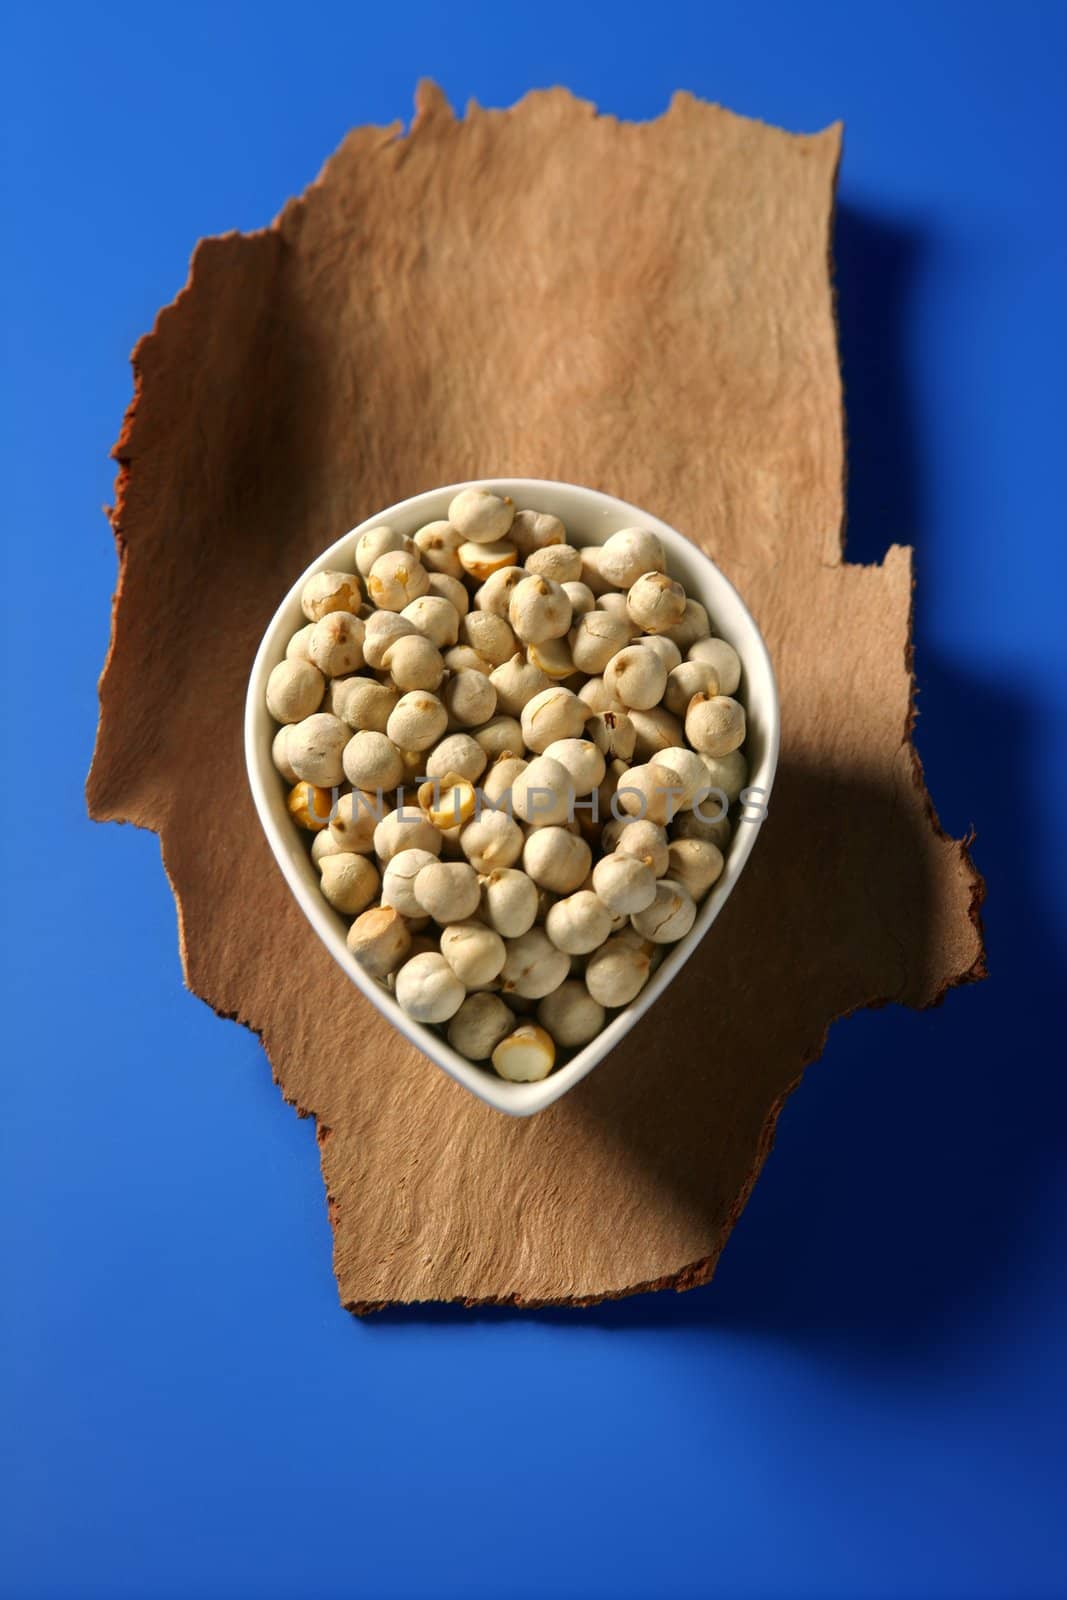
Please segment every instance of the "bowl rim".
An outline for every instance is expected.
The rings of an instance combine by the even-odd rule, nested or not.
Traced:
[[[282,783],[271,759],[271,744],[277,729],[264,704],[266,680],[293,633],[306,622],[298,602],[302,588],[312,574],[336,564],[354,568],[354,544],[363,531],[386,521],[408,532],[443,515],[451,498],[465,488],[480,487],[511,495],[518,505],[550,510],[537,500],[579,499],[587,513],[587,526],[568,526],[568,538],[577,546],[602,543],[609,534],[627,526],[643,526],[658,534],[683,567],[694,567],[706,575],[708,587],[686,581],[687,594],[702,601],[718,624],[724,600],[733,615],[726,636],[741,656],[744,686],[759,681],[761,706],[756,730],[762,747],[750,768],[746,788],[760,792],[765,814],[775,779],[780,741],[780,703],[772,662],[761,632],[738,591],[702,548],[669,524],[633,504],[598,490],[557,479],[481,477],[426,490],[375,512],[323,549],[291,584],[265,627],[251,668],[244,710],[245,763],[255,810],[277,864],[310,925],[348,977],[405,1038],[445,1072],[487,1104],[511,1116],[528,1116],[557,1101],[600,1063],[663,992],[706,935],[738,881],[756,841],[762,819],[741,821],[731,837],[723,873],[699,908],[692,930],[666,956],[635,1000],[611,1016],[600,1034],[541,1082],[514,1085],[455,1052],[444,1039],[406,1015],[389,992],[365,974],[345,944],[346,923],[319,893],[308,851],[285,810]],[[709,591],[716,591],[716,601],[707,605]]]

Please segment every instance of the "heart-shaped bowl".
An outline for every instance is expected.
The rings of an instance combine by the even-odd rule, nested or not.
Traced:
[[[603,1059],[665,991],[711,927],[738,880],[756,839],[774,781],[779,745],[779,699],[771,661],[759,629],[735,588],[701,550],[675,529],[641,509],[596,490],[551,480],[501,478],[435,488],[377,512],[322,552],[294,582],[267,626],[252,668],[245,709],[245,754],[254,803],[272,852],[305,918],[347,976],[405,1037],[439,1067],[489,1105],[512,1116],[526,1116],[545,1108],[571,1089]],[[445,518],[452,498],[463,488],[479,486],[511,496],[518,507],[550,512],[563,520],[573,545],[601,544],[618,529],[637,526],[653,530],[664,543],[671,575],[707,609],[714,634],[732,643],[743,665],[738,697],[746,707],[747,800],[731,835],[721,876],[701,904],[690,934],[670,947],[635,1001],[614,1013],[598,1036],[540,1082],[512,1083],[455,1052],[440,1034],[405,1015],[388,990],[366,974],[346,947],[347,921],[323,899],[305,835],[291,820],[286,808],[286,785],[272,763],[271,748],[275,725],[266,708],[266,681],[273,667],[284,658],[287,641],[305,622],[299,596],[309,577],[323,569],[355,570],[355,545],[363,530],[385,522],[408,536],[428,522]],[[353,1051],[353,1071],[358,1071],[358,1055]]]

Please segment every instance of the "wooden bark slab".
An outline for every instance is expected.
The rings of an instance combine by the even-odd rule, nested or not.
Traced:
[[[778,1111],[838,1015],[890,999],[921,1007],[983,971],[978,880],[964,846],[940,831],[911,742],[910,552],[894,547],[880,567],[842,561],[843,407],[828,264],[839,129],[798,138],[682,96],[653,124],[620,124],[560,91],[533,94],[512,110],[454,116],[437,90],[422,88],[413,130],[357,128],[309,190],[263,232],[202,241],[186,287],[134,352],[135,395],[115,454],[121,463],[112,525],[122,561],[88,804],[96,819],[127,819],[158,831],[177,903],[187,984],[218,1011],[258,1030],[286,1098],[317,1120],[342,1302],[356,1311],[413,1301],[579,1302],[707,1280],[769,1150]],[[529,1121],[510,1121],[477,1102],[401,1041],[332,963],[293,904],[256,823],[242,765],[241,705],[255,646],[280,596],[316,551],[379,507],[442,482],[499,472],[587,483],[648,507],[702,543],[740,587],[768,638],[783,688],[783,754],[776,799],[744,879],[700,952],[613,1057],[558,1105]]]

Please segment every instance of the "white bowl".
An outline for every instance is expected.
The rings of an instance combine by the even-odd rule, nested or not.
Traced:
[[[410,1020],[387,991],[365,974],[346,948],[347,923],[323,898],[305,838],[286,812],[286,788],[272,762],[271,747],[275,726],[264,705],[269,671],[283,658],[288,639],[305,623],[299,596],[309,576],[324,568],[354,569],[354,547],[363,530],[385,521],[407,535],[430,521],[445,518],[452,497],[467,484],[455,484],[420,494],[376,513],[330,546],[295,580],[267,627],[252,668],[245,710],[245,754],[254,803],[271,849],[308,922],[349,978],[406,1038],[448,1074],[494,1108],[514,1116],[528,1116],[560,1098],[596,1066],[662,994],[714,922],[742,872],[758,833],[758,821],[739,821],[728,846],[723,874],[701,905],[692,931],[669,951],[635,1001],[615,1014],[597,1037],[543,1081],[513,1084],[458,1054],[434,1030]],[[749,785],[765,809],[773,783],[779,747],[779,700],[772,666],[761,633],[737,592],[715,565],[687,538],[643,510],[594,490],[547,479],[481,479],[482,485],[512,496],[514,503],[559,515],[574,545],[600,544],[617,529],[637,525],[653,530],[664,543],[672,575],[707,608],[715,634],[731,642],[741,658],[744,672],[738,696],[746,705]]]

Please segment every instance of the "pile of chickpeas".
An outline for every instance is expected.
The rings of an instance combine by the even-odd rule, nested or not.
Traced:
[[[742,666],[731,644],[713,636],[706,611],[668,573],[662,541],[644,528],[623,528],[600,546],[574,547],[561,520],[483,488],[457,493],[446,516],[407,537],[387,524],[358,537],[354,571],[322,570],[306,582],[300,599],[306,620],[269,676],[265,703],[278,725],[272,760],[288,786],[288,813],[309,836],[325,899],[351,921],[346,940],[352,956],[418,1022],[443,1028],[453,1049],[514,1082],[536,1081],[599,1034],[611,1012],[635,1000],[667,946],[685,937],[723,868],[732,806],[746,784],[745,711],[736,698]]]

